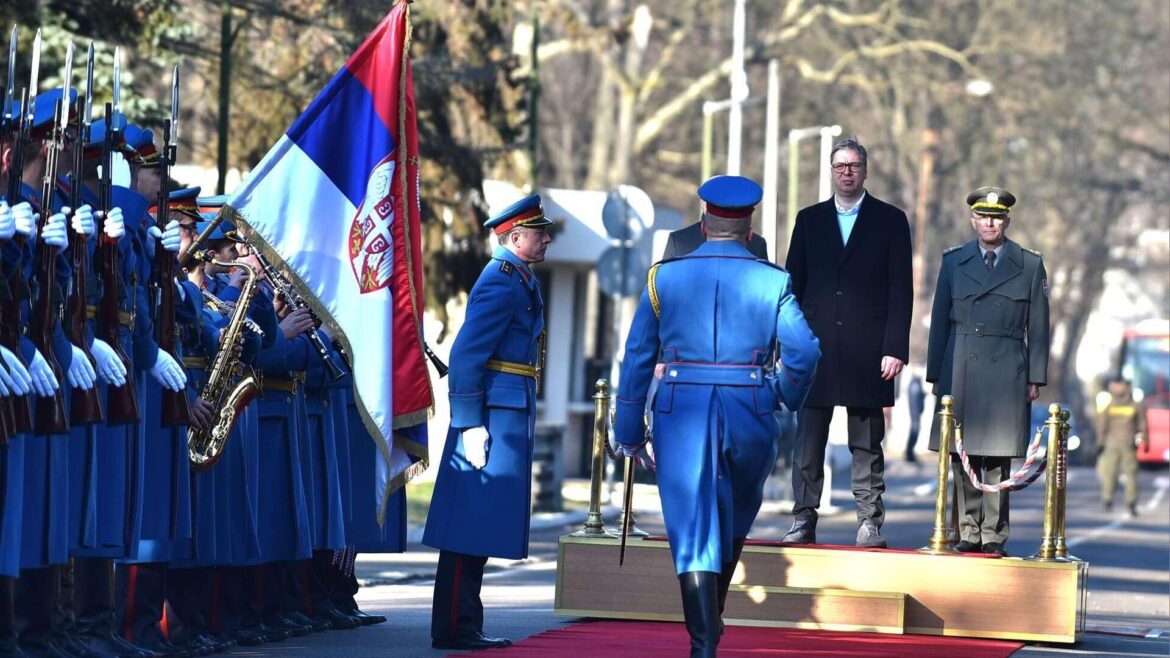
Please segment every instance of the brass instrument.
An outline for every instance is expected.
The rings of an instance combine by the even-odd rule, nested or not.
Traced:
[[[212,467],[222,455],[230,432],[243,409],[260,391],[259,376],[240,362],[235,354],[248,320],[247,311],[256,290],[256,271],[242,260],[227,262],[211,260],[214,264],[224,267],[239,267],[247,276],[238,300],[232,310],[231,318],[223,333],[219,350],[211,366],[207,382],[199,396],[211,406],[215,414],[211,424],[200,429],[191,426],[188,431],[189,445],[189,459],[192,469],[198,471]]]
[[[320,326],[321,320],[317,315],[307,304],[288,279],[269,262],[258,249],[253,248],[249,250],[256,258],[268,280],[277,294],[283,298],[286,304],[295,310],[307,309],[314,322],[315,327]],[[332,357],[315,329],[306,333],[311,344],[317,352],[329,374],[330,378],[335,381],[343,377],[345,373]]]

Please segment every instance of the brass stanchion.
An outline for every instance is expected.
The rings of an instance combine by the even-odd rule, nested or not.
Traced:
[[[604,465],[604,444],[608,440],[609,396],[609,384],[605,379],[598,379],[595,385],[595,393],[593,397],[595,408],[593,434],[593,445],[589,509],[584,527],[570,536],[576,537],[608,537],[602,520],[600,503]]]
[[[955,552],[954,547],[948,542],[947,531],[948,503],[948,484],[951,456],[950,456],[952,436],[954,429],[953,396],[946,395],[941,398],[942,409],[937,413],[937,420],[940,424],[939,437],[939,457],[937,475],[936,504],[934,529],[928,545],[919,550],[935,554]]]
[[[1080,562],[1084,560],[1069,554],[1066,540],[1066,524],[1069,450],[1068,445],[1069,433],[1071,429],[1071,412],[1067,409],[1063,409],[1060,415],[1061,426],[1060,457],[1060,486],[1058,490],[1056,549],[1057,559]]]
[[[1048,434],[1047,449],[1045,457],[1047,461],[1047,470],[1045,474],[1045,499],[1042,540],[1037,553],[1029,558],[1044,561],[1056,561],[1057,512],[1059,492],[1062,487],[1059,463],[1061,428],[1061,406],[1053,402],[1049,407],[1049,417],[1046,423]]]

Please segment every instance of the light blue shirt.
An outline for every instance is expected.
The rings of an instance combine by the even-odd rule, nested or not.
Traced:
[[[852,231],[854,227],[860,210],[860,206],[866,195],[865,191],[855,205],[848,209],[843,208],[837,201],[834,195],[834,201],[837,211],[837,218],[843,244],[847,244]]]
[[[980,243],[979,248],[985,263],[986,261],[986,254],[990,251],[996,254],[996,258],[994,266],[998,266],[1001,259],[1004,244],[1002,241],[999,246],[994,249],[990,250],[985,249]]]

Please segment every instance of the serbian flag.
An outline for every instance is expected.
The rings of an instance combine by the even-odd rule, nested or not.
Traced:
[[[379,450],[376,468],[378,521],[382,523],[389,494],[427,467],[426,433],[417,429],[433,410],[433,395],[422,344],[423,278],[420,223],[417,130],[409,52],[410,41],[409,2],[400,0],[228,200],[225,216],[248,229],[249,239],[287,273],[348,353],[352,364],[354,393],[363,422]]]

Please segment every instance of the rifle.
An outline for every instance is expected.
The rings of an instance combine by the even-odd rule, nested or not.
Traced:
[[[122,348],[119,326],[120,303],[123,297],[120,262],[117,240],[108,237],[102,231],[98,238],[98,251],[102,266],[98,274],[101,279],[101,297],[96,318],[96,334],[111,346],[130,374],[134,372],[130,359]],[[107,214],[112,207],[112,170],[121,135],[119,124],[120,114],[120,48],[116,48],[114,59],[113,101],[105,105],[106,133],[103,148],[103,168],[99,183],[100,209]],[[138,403],[133,377],[129,375],[122,387],[107,386],[107,424],[113,425],[137,422],[139,418]],[[133,295],[135,291],[131,290],[127,293]]]
[[[160,350],[164,350],[181,363],[177,348],[177,335],[178,329],[175,319],[176,292],[175,285],[175,269],[177,262],[176,256],[156,244],[154,265],[155,277],[153,283],[155,316],[154,320],[155,338]],[[156,226],[163,232],[169,221],[169,192],[170,170],[177,158],[179,107],[179,67],[174,66],[171,91],[171,118],[164,122],[163,141],[160,164],[161,170],[161,182],[159,187],[156,218]],[[162,387],[162,427],[171,427],[190,424],[190,404],[185,390],[175,391]]]
[[[16,133],[16,120],[20,115],[18,110],[14,116],[13,109],[15,82],[15,69],[17,50],[17,28],[15,24],[11,30],[6,83],[3,104],[0,108],[0,145],[14,137]],[[6,444],[10,438],[17,433],[15,418],[15,403],[11,394],[0,401],[0,445]],[[4,324],[3,315],[4,308],[12,296],[6,280],[0,280],[0,298],[4,303],[0,303],[0,335]],[[27,406],[27,397],[22,402]],[[16,145],[13,138],[12,144],[15,149]],[[4,342],[1,335],[0,342]]]
[[[53,341],[58,315],[56,268],[57,249],[41,241],[37,246],[33,274],[35,283],[30,319],[30,339],[40,352],[57,379],[61,382],[62,372],[53,350]],[[42,235],[50,217],[53,213],[52,206],[56,188],[60,154],[63,148],[70,109],[69,95],[72,72],[73,46],[71,42],[67,49],[62,98],[56,107],[47,146],[45,173],[42,185],[42,198],[41,218],[38,229]],[[34,434],[39,435],[63,434],[69,431],[69,421],[65,413],[66,408],[62,391],[59,387],[53,395],[37,400],[34,419]]]
[[[73,273],[72,284],[66,310],[66,334],[72,344],[78,347],[91,364],[97,365],[88,347],[89,341],[86,329],[87,317],[89,255],[88,254],[88,237],[72,230],[69,234],[70,257]],[[78,98],[78,116],[76,145],[74,153],[69,205],[75,212],[82,204],[81,192],[83,183],[84,149],[90,138],[92,118],[92,98],[94,63],[94,46],[91,40],[88,51],[86,77],[87,83],[85,96]],[[96,386],[86,390],[74,388],[72,392],[70,422],[74,425],[98,423],[104,420],[99,391]]]

